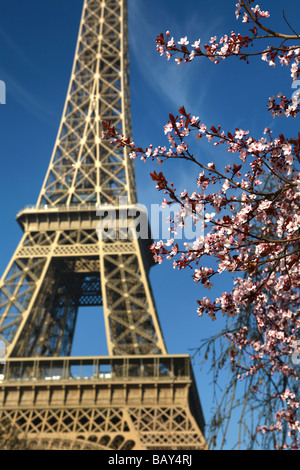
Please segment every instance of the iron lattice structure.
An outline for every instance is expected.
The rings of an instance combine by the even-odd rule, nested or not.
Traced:
[[[127,0],[85,0],[69,88],[52,157],[36,206],[23,209],[16,217],[24,234],[0,282],[0,339],[6,345],[6,357],[0,391],[0,413],[36,445],[46,448],[145,449],[149,448],[202,449],[206,447],[203,431],[203,418],[189,359],[168,356],[148,279],[148,272],[153,263],[149,250],[150,238],[137,237],[135,231],[124,230],[124,210],[127,226],[134,222],[137,212],[129,209],[137,208],[134,168],[127,149],[113,146],[102,138],[102,120],[109,121],[124,135],[131,136],[127,9]],[[72,364],[73,369],[87,363],[93,370],[93,375],[81,376],[70,372],[70,356],[78,309],[83,306],[103,306],[109,357],[105,358],[78,358]],[[99,222],[112,215],[116,218],[116,231],[99,232]],[[101,373],[99,365],[109,367],[109,372]],[[141,209],[139,215],[144,221],[147,216]]]

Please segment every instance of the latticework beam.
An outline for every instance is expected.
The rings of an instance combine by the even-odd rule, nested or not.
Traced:
[[[9,360],[3,370],[5,379],[0,390],[0,419],[9,420],[11,424],[22,436],[26,436],[30,446],[39,448],[62,449],[85,449],[136,450],[157,449],[200,450],[208,448],[202,433],[203,420],[198,402],[198,423],[191,413],[192,403],[198,400],[195,391],[189,357],[185,355],[177,356],[160,355],[149,356],[119,356],[110,359],[106,357],[44,359],[40,358],[28,360]]]
[[[149,249],[152,242],[146,215],[136,204],[136,192],[133,162],[125,148],[117,148],[102,139],[101,120],[110,121],[122,135],[131,136],[129,88],[127,0],[85,0],[69,88],[57,137],[47,173],[36,206],[22,210],[16,218],[24,234],[0,282],[0,340],[7,350],[4,370],[0,362],[0,419],[8,420],[17,430],[27,436],[33,448],[66,449],[206,449],[201,410],[197,400],[193,376],[188,358],[174,360],[168,356],[148,279],[148,272],[153,263]],[[70,356],[78,309],[83,307],[98,306],[103,310],[108,350],[108,363],[102,358],[80,360],[80,364],[92,366],[93,376],[75,378]],[[146,226],[146,237],[138,237],[133,215],[126,219],[131,230],[124,234],[123,211],[133,207],[141,213]],[[106,214],[115,216],[116,230],[106,232],[102,224]],[[110,372],[100,372],[102,366],[110,366]]]
[[[117,0],[86,0],[84,4],[71,78],[60,127],[49,167],[38,201],[38,205],[46,205],[50,207],[62,205],[70,206],[74,205],[116,203],[120,197],[127,197],[129,204],[136,202],[136,192],[133,165],[126,149],[117,149],[102,139],[102,120],[109,121],[124,135],[131,136],[131,127],[129,93],[129,74],[127,9],[126,2]]]

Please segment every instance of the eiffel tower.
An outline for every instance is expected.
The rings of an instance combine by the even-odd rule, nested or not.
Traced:
[[[135,221],[135,212],[130,220],[128,208],[137,207],[134,167],[126,149],[115,147],[102,138],[102,120],[109,121],[124,135],[131,136],[129,81],[129,59],[127,13],[127,0],[84,0],[82,15],[71,77],[61,121],[51,160],[36,205],[24,209],[16,216],[24,234],[0,282],[0,343],[5,346],[6,355],[0,370],[0,418],[25,436],[30,448],[45,449],[145,450],[150,449],[207,449],[204,434],[204,422],[189,355],[168,355],[162,334],[147,274],[153,263],[149,250],[150,239],[135,236],[135,231],[123,230],[125,208],[128,220]],[[78,310],[82,306],[98,306],[103,308],[108,350],[108,356],[72,357],[71,350]],[[113,214],[116,221],[114,236],[103,224],[99,234],[99,224]]]

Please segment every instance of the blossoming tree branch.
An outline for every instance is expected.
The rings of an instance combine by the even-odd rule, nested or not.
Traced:
[[[300,199],[300,136],[275,135],[267,127],[262,137],[257,139],[247,130],[237,128],[228,130],[218,124],[209,125],[180,106],[177,117],[170,114],[164,129],[169,145],[140,147],[125,136],[120,135],[110,123],[104,122],[105,135],[113,144],[130,148],[130,157],[157,161],[161,167],[166,160],[181,159],[195,164],[195,189],[189,194],[187,190],[178,193],[173,183],[169,183],[161,169],[150,173],[158,191],[163,192],[163,205],[179,204],[182,210],[173,221],[172,230],[176,233],[177,226],[184,227],[186,218],[192,215],[195,223],[202,223],[197,208],[204,207],[204,234],[190,244],[184,241],[180,244],[173,238],[157,241],[151,247],[155,261],[171,260],[174,268],[182,269],[191,268],[194,282],[210,290],[216,275],[225,272],[237,274],[232,289],[213,299],[206,296],[197,300],[197,311],[200,316],[207,314],[215,321],[219,315],[235,317],[247,310],[255,320],[258,336],[252,337],[245,325],[230,334],[231,348],[231,364],[240,370],[240,377],[245,379],[267,369],[269,377],[283,377],[289,386],[275,388],[269,397],[276,405],[272,422],[257,429],[264,433],[280,433],[285,425],[289,428],[288,438],[277,447],[298,449],[300,425],[298,415],[299,401],[298,386],[300,357],[299,346],[300,309],[299,305]],[[175,40],[168,31],[156,38],[157,52],[168,60],[175,59],[178,65],[187,64],[194,60],[207,59],[217,64],[232,57],[249,62],[258,58],[273,67],[280,64],[289,68],[292,82],[296,82],[300,74],[300,37],[289,24],[290,34],[275,32],[269,24],[270,13],[252,5],[254,0],[240,0],[236,5],[236,18],[246,25],[247,35],[232,33],[219,38],[214,37],[202,47],[199,39],[191,44],[187,37]],[[200,145],[204,138],[214,146],[223,146],[230,156],[224,168],[215,162],[206,163],[191,151],[190,139],[197,139]],[[283,116],[295,119],[299,111],[299,98],[296,92],[290,98],[279,93],[277,97],[268,98],[267,106],[272,116],[277,119]],[[240,349],[247,352],[248,361],[242,365],[236,358]],[[254,393],[265,394],[257,382],[253,388]],[[212,259],[217,260],[213,266],[208,262]]]

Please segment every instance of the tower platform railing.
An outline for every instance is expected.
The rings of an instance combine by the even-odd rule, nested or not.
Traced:
[[[2,363],[0,380],[7,382],[26,380],[28,381],[47,380],[76,380],[80,379],[91,380],[119,381],[146,380],[165,381],[192,380],[192,372],[190,356],[184,354],[178,355],[110,356],[88,356],[50,357],[18,358],[8,358],[3,365]]]

